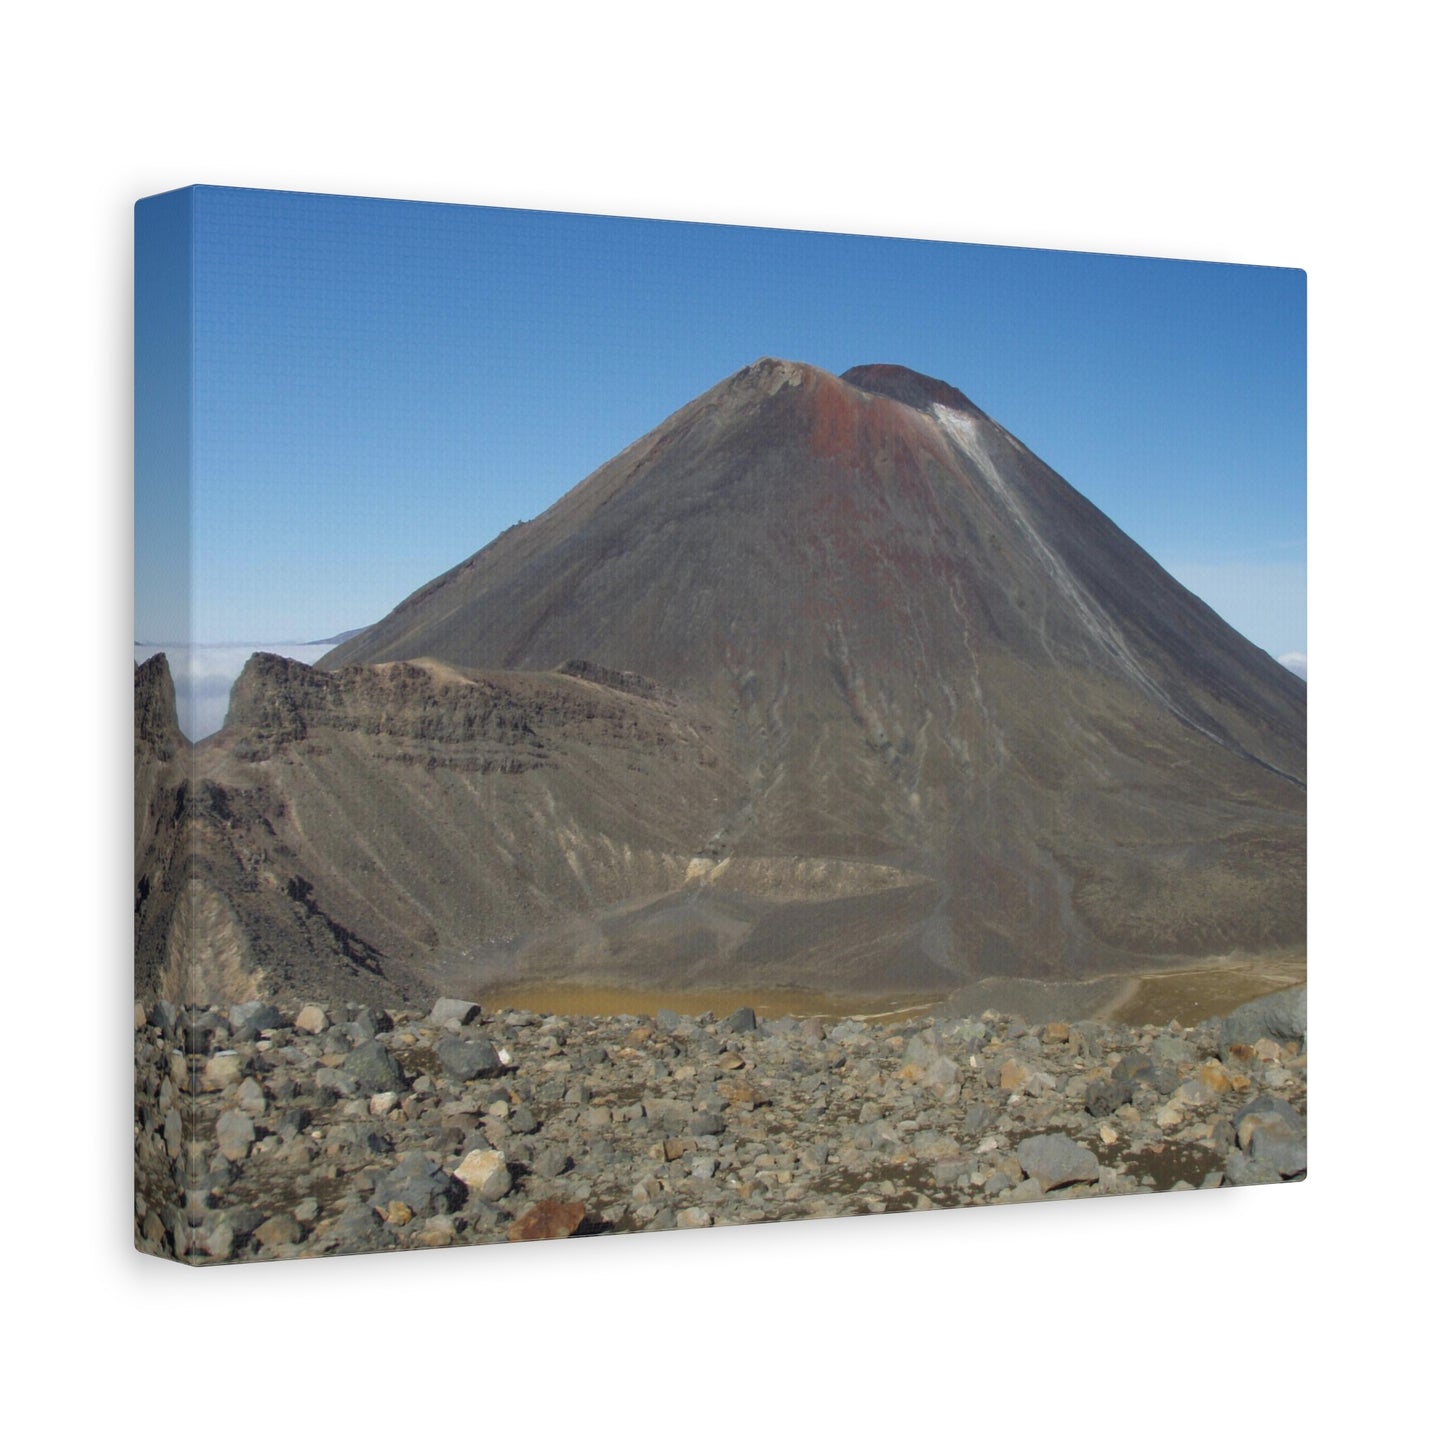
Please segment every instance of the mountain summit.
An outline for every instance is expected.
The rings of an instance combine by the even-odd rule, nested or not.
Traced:
[[[336,674],[419,659],[467,673],[545,673],[577,658],[609,677],[640,674],[705,726],[721,771],[716,792],[668,825],[693,841],[671,888],[616,867],[587,907],[535,908],[523,930],[554,972],[850,986],[952,980],[992,973],[1065,978],[1143,960],[1298,942],[1304,935],[1305,685],[1187,592],[1080,494],[949,384],[894,365],[860,365],[841,375],[766,357],[714,386],[608,462],[535,520],[513,528],[327,655],[319,666]],[[627,806],[664,817],[679,774],[667,750],[634,758]],[[613,839],[605,811],[590,818],[587,847],[635,845],[626,827]]]

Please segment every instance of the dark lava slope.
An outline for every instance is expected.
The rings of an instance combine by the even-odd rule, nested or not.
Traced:
[[[1304,938],[1305,686],[1179,585],[1075,490],[950,386],[895,366],[862,366],[842,375],[767,359],[718,384],[601,468],[535,521],[512,529],[322,660],[354,689],[357,667],[424,658],[466,672],[544,673],[569,658],[654,679],[708,734],[724,781],[703,805],[680,770],[640,746],[616,795],[582,827],[590,846],[635,847],[630,825],[611,821],[633,789],[661,819],[675,793],[672,844],[696,852],[673,887],[623,865],[585,900],[536,897],[501,967],[537,968],[580,977],[894,987],[995,972],[1062,978],[1148,958],[1295,943]],[[483,937],[510,884],[503,877],[445,912]],[[513,804],[499,792],[471,824],[484,834]],[[396,944],[450,967],[449,942]],[[541,848],[548,804],[526,803]],[[314,688],[295,684],[292,706],[310,716]]]

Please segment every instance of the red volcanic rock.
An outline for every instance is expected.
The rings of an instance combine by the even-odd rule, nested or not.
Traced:
[[[510,1225],[507,1236],[509,1241],[519,1242],[567,1238],[576,1233],[585,1217],[585,1206],[579,1202],[565,1202],[552,1197],[539,1201]]]

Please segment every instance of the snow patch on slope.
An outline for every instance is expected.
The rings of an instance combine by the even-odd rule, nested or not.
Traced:
[[[1191,727],[1223,745],[1224,741],[1185,714],[1146,672],[1098,602],[1084,588],[1035,527],[1018,495],[995,463],[989,451],[980,420],[936,403],[930,410],[944,432],[973,467],[974,472],[994,494],[1073,609],[1091,641],[1124,675],[1157,703]]]

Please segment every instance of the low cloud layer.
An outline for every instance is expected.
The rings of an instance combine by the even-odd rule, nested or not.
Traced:
[[[135,646],[133,659],[137,664],[158,653],[165,653],[175,685],[180,730],[192,741],[200,741],[223,726],[232,687],[250,656],[257,652],[269,652],[310,664],[331,650],[331,644],[305,645],[279,643],[254,643],[250,644]]]
[[[1280,655],[1277,659],[1281,664],[1301,677],[1307,679],[1307,655],[1302,652],[1287,652]]]

